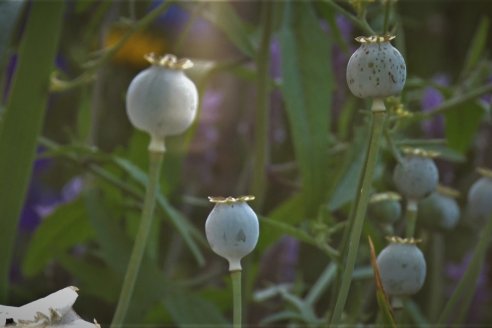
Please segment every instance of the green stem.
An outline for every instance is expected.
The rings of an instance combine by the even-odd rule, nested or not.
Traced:
[[[486,256],[487,250],[492,238],[492,217],[489,217],[486,224],[481,233],[478,239],[478,242],[474,250],[472,258],[464,274],[455,290],[447,303],[436,324],[436,326],[446,326],[453,318],[453,324],[460,326],[468,310],[476,290],[478,278],[483,266]]]
[[[357,26],[362,30],[370,35],[376,35],[376,33],[369,25],[366,20],[358,18],[356,15],[354,15],[342,7],[332,0],[323,0],[322,2],[326,4],[332,8],[334,10],[343,15],[350,20],[353,24]]]
[[[163,157],[163,152],[153,152],[149,152],[150,157],[149,174],[149,178],[145,197],[143,210],[140,225],[130,259],[120,295],[117,307],[111,324],[111,328],[122,327],[133,294],[134,288],[146,247],[153,220],[156,196],[159,186],[159,178]]]
[[[431,268],[430,275],[431,285],[430,283],[431,288],[429,296],[429,304],[428,302],[429,311],[428,316],[432,323],[437,320],[442,307],[443,297],[442,299],[443,291],[443,278],[444,256],[444,240],[442,234],[438,232],[433,234],[431,249],[431,263],[430,261]]]
[[[330,284],[333,280],[337,271],[337,265],[335,262],[331,262],[324,270],[316,282],[312,287],[307,295],[305,299],[306,304],[313,305],[318,301],[324,291]]]
[[[406,238],[414,238],[416,225],[417,217],[417,202],[414,200],[407,200],[406,211]]]
[[[384,8],[384,18],[383,31],[383,35],[385,35],[388,33],[389,27],[389,19],[391,8],[391,1],[393,0],[386,0],[386,2]]]
[[[398,163],[402,163],[403,161],[403,159],[390,133],[389,128],[388,126],[385,126],[384,131],[384,135],[390,149],[394,157],[397,161]]]
[[[262,4],[262,20],[263,32],[259,52],[257,58],[257,69],[258,73],[257,90],[257,105],[255,127],[255,153],[254,170],[252,186],[252,192],[256,198],[255,205],[260,210],[264,202],[264,198],[266,191],[266,168],[268,160],[268,133],[270,98],[270,78],[269,74],[270,52],[270,46],[273,27],[272,14],[273,16],[273,3],[267,1]]]
[[[352,228],[347,246],[348,247],[347,258],[344,269],[335,307],[331,319],[331,325],[338,325],[347,300],[352,278],[352,275],[356,261],[360,238],[362,231],[371,189],[374,170],[377,162],[380,141],[383,131],[386,115],[384,103],[381,99],[374,99],[372,106],[372,122],[370,138],[360,184],[361,188],[358,191],[356,199],[353,222]]]
[[[490,84],[474,89],[469,92],[452,98],[444,102],[433,110],[428,112],[415,113],[409,120],[421,120],[428,119],[440,114],[444,114],[447,111],[457,106],[474,99],[484,94],[492,92],[492,84]]]
[[[232,281],[233,293],[233,328],[241,328],[242,324],[242,310],[241,287],[241,271],[239,270],[237,271],[233,271],[230,273]]]

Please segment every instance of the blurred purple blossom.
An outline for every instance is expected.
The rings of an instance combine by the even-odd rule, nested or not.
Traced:
[[[276,283],[293,283],[296,277],[296,270],[299,260],[299,255],[300,245],[298,240],[289,236],[284,236],[279,241],[269,248],[260,260],[260,273],[264,280]]]
[[[430,86],[424,89],[421,101],[421,107],[423,112],[429,112],[433,110],[439,106],[443,103],[445,99],[442,93],[435,87]],[[422,129],[424,133],[427,137],[434,138],[442,138],[444,135],[444,128],[445,124],[443,115],[438,115],[433,118],[428,120],[424,120],[421,124]],[[432,80],[437,84],[443,86],[449,86],[449,78],[444,75],[438,75]]]
[[[50,159],[42,158],[36,160],[33,166],[32,175],[29,187],[21,214],[19,224],[19,228],[23,231],[28,232],[33,232],[38,226],[43,218],[49,215],[60,205],[74,200],[80,193],[83,187],[82,178],[78,177],[73,178],[64,185],[62,189],[58,191],[44,183],[43,178],[44,174],[51,168],[52,162]],[[42,153],[42,149],[38,149],[38,154]]]

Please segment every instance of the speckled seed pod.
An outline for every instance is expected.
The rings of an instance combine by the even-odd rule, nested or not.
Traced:
[[[391,237],[390,244],[383,249],[377,258],[377,262],[380,272],[381,279],[385,292],[390,296],[409,296],[415,294],[420,290],[424,283],[426,275],[426,262],[422,252],[415,244],[414,240],[403,239],[396,237]]]
[[[473,220],[482,223],[487,220],[492,216],[492,171],[485,169],[479,169],[478,171],[483,176],[473,184],[469,190],[468,195],[468,205],[467,203],[469,217]]]
[[[387,36],[381,37],[374,36],[370,37],[359,37],[355,39],[362,44],[354,53],[349,60],[347,67],[346,77],[349,89],[356,96],[362,98],[382,98],[399,94],[403,88],[406,78],[406,67],[404,59],[398,50],[392,46],[390,42],[395,36]]]
[[[149,68],[139,73],[131,82],[126,97],[127,113],[131,123],[138,129],[148,132],[152,139],[150,148],[154,147],[158,150],[164,150],[164,140],[166,136],[179,134],[185,131],[191,124],[195,118],[198,101],[198,94],[194,83],[184,74],[183,70],[192,66],[192,62],[186,59],[177,60],[173,55],[167,55],[161,58],[155,56],[151,54],[146,57],[152,64]]]
[[[428,197],[422,200],[418,204],[418,221],[429,228],[441,231],[445,231],[453,229],[458,223],[461,213],[460,209],[457,202],[450,193],[446,192],[447,188],[443,189],[438,187],[438,190],[434,192]]]
[[[407,151],[407,155],[402,160],[402,162],[397,164],[393,173],[393,181],[400,194],[408,199],[417,201],[426,197],[432,193],[437,188],[439,176],[437,168],[432,158],[430,158],[427,152],[417,149],[414,149]]]
[[[252,251],[255,247],[257,243],[259,235],[259,225],[257,215],[246,202],[255,198],[252,196],[244,196],[239,198],[227,197],[229,198],[215,197],[209,197],[210,201],[216,204],[206,220],[205,228],[207,239],[213,251],[229,261],[229,270],[234,271],[241,270],[241,259]]]
[[[400,201],[401,197],[397,194],[393,192],[377,193],[371,197],[369,205],[369,215],[375,220],[383,224],[392,224],[396,222],[401,216],[401,206]]]

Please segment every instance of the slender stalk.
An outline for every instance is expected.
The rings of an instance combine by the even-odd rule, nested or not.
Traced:
[[[385,126],[384,131],[384,135],[390,149],[394,157],[397,161],[398,163],[402,163],[403,160],[399,150],[398,149],[390,133],[388,126]]]
[[[476,246],[474,250],[472,258],[465,272],[453,293],[446,304],[444,309],[440,315],[438,320],[435,326],[446,326],[453,318],[453,324],[458,325],[459,326],[462,321],[463,317],[467,312],[476,290],[478,278],[486,257],[487,250],[492,238],[492,216],[487,221],[487,222],[481,233]]]
[[[409,120],[422,120],[431,118],[439,114],[443,114],[447,111],[457,106],[474,99],[487,93],[492,92],[492,83],[484,86],[476,88],[469,92],[452,98],[444,102],[433,110],[428,112],[415,113]]]
[[[443,280],[444,254],[444,240],[442,234],[438,232],[433,234],[431,249],[431,263],[430,261],[431,268],[430,275],[431,285],[430,283],[431,288],[429,296],[429,304],[428,302],[429,311],[428,316],[431,322],[435,322],[438,318],[440,312],[442,308],[443,298],[442,299],[443,291]]]
[[[362,187],[358,191],[355,206],[353,224],[351,227],[350,237],[347,246],[348,247],[347,258],[344,269],[335,307],[331,319],[331,325],[338,325],[347,300],[350,287],[358,249],[370,194],[374,170],[377,162],[379,147],[386,117],[386,111],[384,106],[384,102],[380,99],[374,99],[371,110],[372,112],[372,122],[370,138],[365,161],[361,178],[362,183],[358,184]]]
[[[255,127],[255,152],[254,171],[252,185],[252,192],[256,198],[256,207],[260,209],[262,207],[266,190],[266,168],[268,160],[268,134],[270,99],[270,75],[269,77],[270,48],[271,38],[273,30],[273,3],[269,1],[265,1],[262,5],[262,22],[263,30],[259,52],[257,58],[257,69],[258,73],[257,90],[257,105]]]
[[[334,10],[343,15],[350,20],[353,24],[357,26],[362,30],[370,35],[376,35],[376,33],[369,25],[366,20],[361,19],[354,15],[332,0],[323,0],[322,2],[326,4],[332,8]]]
[[[337,269],[337,265],[335,262],[331,262],[324,270],[316,282],[312,287],[306,297],[305,300],[306,303],[312,306],[318,301],[322,294],[334,279]]]
[[[241,281],[241,271],[239,270],[237,271],[233,271],[230,273],[232,281],[233,293],[233,328],[241,328],[242,324],[242,316]]]
[[[407,200],[406,211],[406,238],[413,238],[415,234],[416,223],[417,217],[417,202],[414,200]]]
[[[387,34],[389,29],[389,19],[391,8],[391,1],[393,0],[386,0],[384,7],[384,18],[383,31],[383,35]]]
[[[129,305],[133,295],[134,288],[138,275],[140,267],[145,251],[153,220],[156,196],[159,185],[159,178],[163,157],[163,152],[154,152],[150,151],[149,176],[140,225],[130,259],[120,295],[117,307],[111,324],[111,328],[122,327],[124,322]]]

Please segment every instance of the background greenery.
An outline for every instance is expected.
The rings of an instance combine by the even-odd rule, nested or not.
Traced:
[[[188,73],[200,89],[201,111],[193,128],[184,135],[169,139],[158,199],[155,226],[129,315],[129,322],[175,326],[199,324],[216,325],[230,321],[232,295],[226,262],[211,252],[204,237],[204,222],[212,207],[206,196],[256,194],[253,206],[262,219],[259,247],[244,260],[244,314],[248,324],[323,325],[335,302],[343,251],[341,242],[363,164],[368,134],[367,103],[350,95],[345,82],[345,64],[357,46],[354,37],[367,34],[367,25],[380,34],[387,12],[391,31],[398,35],[394,43],[406,58],[408,77],[402,98],[390,100],[391,139],[398,147],[409,145],[440,151],[440,181],[463,192],[459,202],[466,214],[466,191],[477,177],[476,166],[492,167],[490,106],[492,2],[488,1],[399,1],[394,3],[353,1],[172,2],[148,1],[4,1],[0,1],[0,70],[2,77],[0,149],[0,304],[20,305],[72,284],[81,289],[75,310],[87,320],[110,323],[138,224],[146,180],[148,136],[131,128],[125,113],[124,96],[130,80],[147,65],[142,56],[147,52],[170,53],[193,59],[197,66]],[[422,291],[407,303],[397,322],[423,325],[435,321],[467,266],[481,228],[471,224],[464,215],[458,227],[444,235],[441,294],[432,299],[435,281],[428,279]],[[366,235],[372,237],[377,253],[386,243],[385,234],[370,217],[365,224],[344,321],[349,324],[375,322],[378,310]],[[470,323],[490,323],[491,290],[489,265],[477,271],[479,289],[468,312],[468,307],[450,319]],[[395,190],[390,177],[396,161],[388,140],[384,139],[373,183],[374,191]],[[428,267],[432,267],[431,245],[435,232],[419,225]],[[472,296],[477,279],[469,279],[465,289]]]

